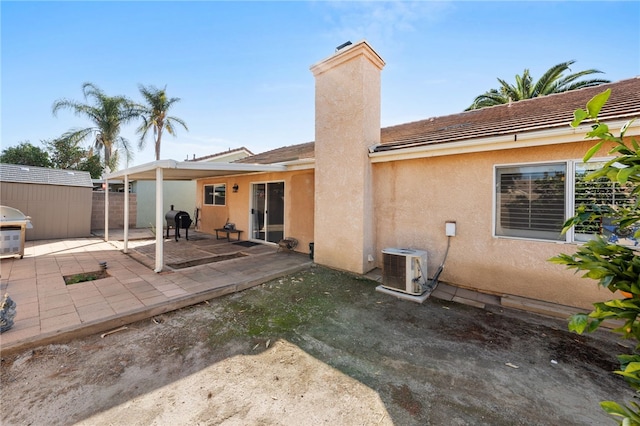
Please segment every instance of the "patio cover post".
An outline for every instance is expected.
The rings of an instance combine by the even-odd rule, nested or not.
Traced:
[[[128,221],[129,213],[129,193],[128,186],[129,188],[128,178],[128,174],[125,174],[124,179],[124,242],[123,253],[128,253],[128,237],[129,225]]]
[[[163,235],[164,237],[163,228],[163,167],[157,167],[156,170],[156,242],[155,265],[155,272],[158,273],[162,271],[164,265],[163,252]]]
[[[105,211],[104,218],[105,216],[104,233],[104,241],[109,241],[108,229],[109,219],[109,196],[108,198],[109,186],[108,179],[104,179],[105,202]]]

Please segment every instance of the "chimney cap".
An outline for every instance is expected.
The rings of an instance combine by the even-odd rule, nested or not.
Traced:
[[[350,41],[346,41],[346,42],[336,47],[336,52],[348,46],[352,45],[352,42]]]

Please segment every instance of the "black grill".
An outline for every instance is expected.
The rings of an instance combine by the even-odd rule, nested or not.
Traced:
[[[180,229],[185,229],[185,237],[188,241],[188,230],[192,223],[190,216],[187,212],[174,210],[174,206],[171,204],[171,210],[166,213],[165,217],[167,224],[167,233],[166,238],[169,238],[169,234],[170,228],[175,228],[175,239],[177,242],[180,237]]]

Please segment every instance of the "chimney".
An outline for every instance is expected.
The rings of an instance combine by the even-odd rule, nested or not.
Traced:
[[[365,273],[375,266],[369,259],[370,254],[375,257],[375,231],[373,209],[372,171],[369,156],[369,147],[380,143],[380,73],[385,63],[365,40],[354,44],[344,44],[330,57],[312,66],[311,70],[315,78],[316,95],[315,102],[315,200],[314,231],[314,262],[328,266],[357,273]]]

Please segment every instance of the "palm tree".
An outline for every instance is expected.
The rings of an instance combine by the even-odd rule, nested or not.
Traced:
[[[146,105],[140,107],[139,113],[144,122],[138,127],[137,132],[141,134],[139,142],[139,148],[143,150],[146,140],[146,136],[149,130],[153,129],[154,140],[155,144],[155,154],[156,160],[160,160],[160,150],[163,130],[175,137],[176,136],[175,125],[178,124],[188,131],[186,124],[182,119],[167,115],[168,111],[172,105],[180,100],[180,98],[168,98],[166,92],[166,85],[163,89],[159,89],[153,86],[146,87],[139,84],[139,90],[146,102]]]
[[[93,122],[94,126],[81,129],[73,129],[64,134],[62,138],[77,142],[93,137],[93,144],[96,149],[105,151],[103,158],[105,167],[110,170],[116,170],[119,160],[119,148],[123,149],[129,161],[132,157],[128,140],[120,136],[121,126],[138,116],[133,102],[123,96],[109,97],[93,83],[84,83],[82,88],[85,101],[92,100],[92,105],[66,99],[62,99],[55,101],[52,108],[54,117],[60,109],[70,109],[78,116],[86,118]]]
[[[528,69],[525,69],[522,76],[516,75],[516,85],[511,85],[504,80],[497,78],[500,85],[500,89],[492,89],[485,93],[476,97],[471,106],[466,109],[466,111],[528,99],[555,93],[559,93],[582,88],[590,87],[610,82],[609,80],[599,79],[579,80],[583,77],[593,74],[602,73],[601,71],[594,69],[586,70],[563,76],[564,71],[571,71],[570,66],[575,63],[575,59],[555,65],[551,68],[534,84],[533,80]]]

